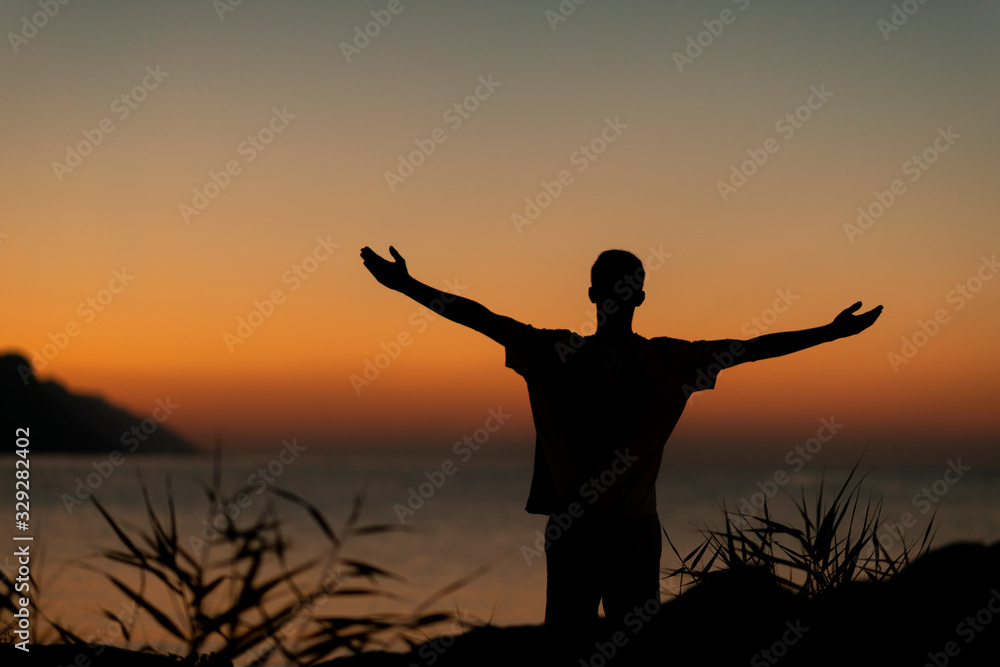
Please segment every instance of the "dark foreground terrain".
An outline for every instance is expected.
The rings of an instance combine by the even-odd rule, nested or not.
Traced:
[[[813,599],[801,599],[776,584],[767,574],[753,570],[728,569],[663,605],[654,616],[638,610],[621,629],[605,627],[574,645],[565,640],[550,641],[543,628],[536,626],[479,628],[463,635],[433,639],[406,654],[374,652],[323,662],[326,667],[427,667],[535,665],[563,665],[598,667],[624,665],[776,665],[789,666],[864,665],[929,667],[1000,665],[1000,543],[990,545],[959,543],[929,551],[891,580],[875,583],[855,582]],[[102,647],[32,646],[29,655],[6,644],[0,646],[0,665],[120,666],[230,665],[207,656],[196,661]]]

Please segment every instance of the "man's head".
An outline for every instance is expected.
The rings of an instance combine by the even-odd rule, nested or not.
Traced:
[[[643,287],[645,274],[641,261],[632,253],[622,250],[608,250],[601,253],[593,265],[591,271],[591,286],[589,290],[590,300],[600,308],[605,301],[611,299],[617,307],[635,308],[644,301]]]

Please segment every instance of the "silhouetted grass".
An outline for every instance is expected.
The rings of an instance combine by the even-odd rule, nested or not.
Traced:
[[[0,627],[0,644],[13,643],[14,639],[14,620],[13,616],[17,610],[14,602],[16,594],[13,581],[7,577],[4,571],[0,568],[0,613],[4,613],[9,612],[12,618],[10,623]]]
[[[823,480],[814,502],[807,502],[804,489],[795,504],[797,525],[782,523],[772,518],[766,499],[762,508],[763,516],[732,513],[724,506],[725,524],[721,530],[703,530],[704,541],[685,556],[681,555],[664,529],[665,539],[680,562],[678,567],[664,570],[667,577],[680,576],[680,589],[697,584],[718,570],[752,567],[764,569],[782,586],[800,595],[813,597],[856,579],[880,581],[899,573],[913,558],[928,550],[932,537],[933,515],[919,543],[903,543],[900,553],[891,556],[879,543],[877,532],[887,519],[882,514],[882,501],[872,501],[870,493],[863,507],[861,503],[861,478],[852,485],[852,480],[857,470],[857,463],[829,504],[825,501]],[[740,523],[733,522],[733,516],[740,517]],[[867,547],[872,553],[863,557]]]
[[[425,611],[442,595],[465,582],[461,580],[407,613],[383,613],[360,616],[318,614],[320,603],[336,598],[376,596],[399,600],[380,586],[383,582],[402,578],[370,563],[343,557],[343,546],[349,538],[401,530],[400,525],[360,525],[362,498],[357,497],[344,526],[336,531],[314,505],[287,490],[271,489],[272,493],[305,511],[329,545],[323,553],[303,559],[286,537],[272,499],[253,520],[228,520],[215,538],[199,549],[191,546],[191,536],[179,534],[172,490],[167,479],[165,514],[154,511],[147,486],[139,475],[148,526],[127,528],[93,496],[94,504],[117,538],[118,546],[101,553],[106,560],[134,569],[141,576],[139,585],[133,587],[111,572],[102,572],[109,582],[146,612],[161,629],[184,644],[185,659],[200,664],[228,664],[241,655],[252,661],[279,654],[288,664],[309,665],[334,654],[357,653],[373,647],[384,648],[397,639],[415,646],[411,633],[452,618],[450,614]],[[212,486],[204,485],[210,520],[247,488],[225,495],[221,487],[221,468],[217,454]],[[76,645],[85,642],[70,629],[52,622],[63,641]],[[120,625],[125,638],[130,642],[132,628],[120,623],[107,609],[103,615]]]

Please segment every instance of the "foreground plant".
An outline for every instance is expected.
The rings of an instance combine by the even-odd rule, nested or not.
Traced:
[[[136,602],[165,632],[183,642],[187,659],[203,664],[228,664],[240,655],[258,663],[275,654],[296,665],[310,665],[336,652],[358,653],[372,647],[384,647],[398,638],[411,643],[410,634],[451,618],[449,613],[423,613],[439,594],[407,613],[374,614],[362,617],[317,615],[319,607],[337,596],[377,596],[399,599],[381,588],[382,582],[401,578],[371,564],[342,557],[342,548],[347,538],[402,529],[391,525],[359,525],[362,500],[358,497],[342,529],[335,532],[321,512],[309,502],[287,491],[271,488],[271,493],[305,510],[329,543],[329,548],[317,556],[303,560],[291,551],[273,502],[246,526],[227,520],[216,538],[195,549],[178,532],[172,492],[167,480],[167,516],[154,512],[146,484],[139,478],[149,527],[125,529],[94,496],[93,502],[116,535],[122,548],[105,550],[102,557],[135,569],[141,576],[136,589],[109,572],[103,573],[114,587]],[[218,454],[212,485],[204,488],[211,518],[233,502],[246,487],[226,496],[222,491]],[[70,629],[53,624],[65,642],[83,643]],[[123,635],[130,641],[130,628],[122,626]],[[157,600],[166,595],[170,608]],[[150,590],[150,582],[157,583],[157,591]]]
[[[681,564],[677,567],[663,571],[667,577],[679,576],[681,589],[697,584],[721,569],[762,568],[784,587],[805,597],[813,597],[851,581],[862,579],[879,581],[897,574],[917,556],[928,550],[932,537],[933,515],[919,542],[903,543],[900,553],[891,556],[880,544],[876,533],[888,519],[882,515],[882,501],[873,502],[870,494],[863,508],[860,503],[862,478],[851,484],[857,468],[857,463],[829,504],[824,499],[824,485],[822,479],[815,503],[807,503],[804,490],[794,505],[802,525],[794,526],[773,520],[765,498],[761,516],[729,512],[724,505],[725,524],[722,530],[701,530],[705,541],[683,558],[664,530],[669,546]]]

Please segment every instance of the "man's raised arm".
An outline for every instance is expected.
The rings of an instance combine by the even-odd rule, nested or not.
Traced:
[[[843,311],[828,325],[803,330],[762,335],[744,342],[745,353],[736,358],[736,363],[740,363],[778,357],[834,340],[858,334],[872,325],[882,312],[883,306],[879,306],[859,315],[853,315],[863,304],[859,301]]]
[[[389,249],[394,261],[390,262],[366,246],[360,252],[364,265],[381,284],[393,290],[398,291],[448,319],[476,330],[503,345],[503,318],[475,301],[430,287],[409,275],[404,258],[391,245]]]

